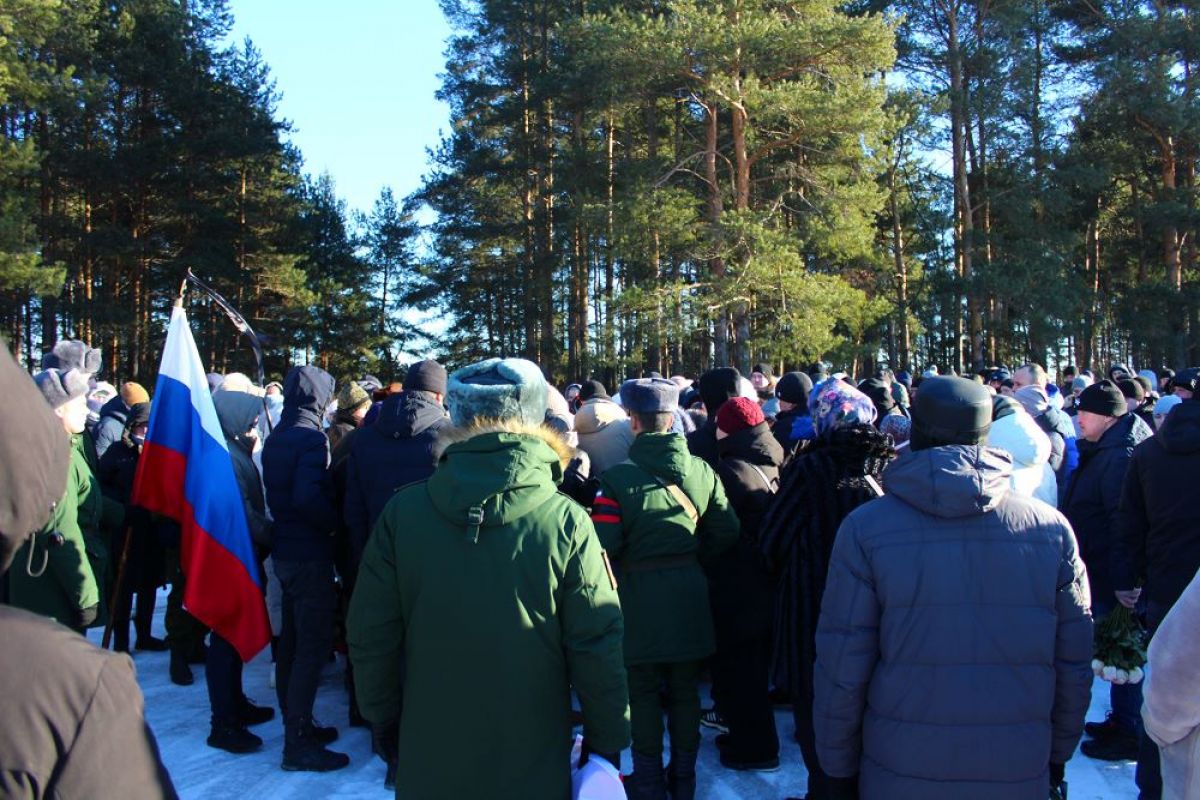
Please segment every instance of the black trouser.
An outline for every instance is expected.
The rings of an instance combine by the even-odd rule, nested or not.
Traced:
[[[129,624],[133,608],[134,593],[137,593],[137,613],[133,620],[137,639],[149,639],[158,588],[163,568],[163,549],[152,532],[141,526],[135,525],[129,528],[131,539],[116,607],[112,610],[114,641],[118,650],[129,650]],[[116,555],[119,570],[119,559],[124,547],[124,538],[126,531],[114,535],[111,545],[111,552]]]
[[[779,752],[779,743],[769,694],[768,677],[770,661],[770,636],[763,635],[754,638],[720,643],[711,663],[714,696],[720,712],[729,728],[729,743],[722,751],[733,760],[761,761],[776,758]]]
[[[183,603],[186,587],[186,578],[182,572],[179,548],[169,548],[166,552],[166,573],[171,585],[164,622],[167,635],[167,641],[172,653],[188,659],[203,642],[208,632],[208,628],[185,609]]]
[[[813,693],[811,686],[806,688],[796,688],[793,692],[793,713],[796,725],[796,736],[808,774],[807,800],[826,800],[830,797],[829,778],[820,766],[817,754],[813,721]]]
[[[235,648],[226,640],[214,632],[211,636],[207,654],[206,677],[213,723],[237,724],[237,711],[243,695],[242,686],[243,661]]]
[[[276,558],[274,565],[283,595],[282,612],[282,627],[277,654],[276,675],[277,696],[285,722],[311,718],[317,688],[322,670],[330,657],[337,599],[334,582],[334,569],[332,561],[287,561]]]

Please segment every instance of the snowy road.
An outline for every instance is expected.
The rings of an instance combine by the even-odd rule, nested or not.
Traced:
[[[346,727],[347,705],[342,687],[342,661],[327,667],[317,701],[316,715],[321,722],[338,726],[342,737],[332,748],[349,753],[353,762],[346,770],[320,775],[284,772],[279,767],[284,735],[279,719],[253,729],[266,742],[262,751],[238,757],[208,747],[209,714],[203,667],[193,667],[196,683],[188,687],[176,687],[168,679],[168,656],[164,653],[136,653],[134,658],[145,697],[147,717],[157,737],[166,764],[183,798],[199,800],[274,800],[278,798],[358,798],[388,800],[393,794],[383,788],[384,764],[371,753],[369,732]],[[703,728],[704,740],[698,772],[700,799],[766,798],[775,800],[804,794],[806,775],[798,747],[791,738],[792,723],[789,711],[779,711],[776,715],[782,742],[782,769],[772,774],[744,774],[731,772],[719,766],[712,731]],[[1066,767],[1071,800],[1134,800],[1133,764],[1106,764],[1077,754]],[[244,683],[247,695],[257,704],[275,706],[274,691],[268,687],[269,653],[264,653],[246,667]],[[1089,719],[1102,720],[1108,705],[1107,684],[1096,681]],[[163,595],[156,616],[156,635],[161,635]],[[90,638],[98,644],[101,632],[93,631]],[[631,768],[627,751],[622,766]],[[471,735],[464,720],[463,736]]]

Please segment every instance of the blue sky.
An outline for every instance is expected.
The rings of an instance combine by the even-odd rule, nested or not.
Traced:
[[[390,185],[400,198],[417,188],[428,163],[426,149],[437,145],[440,130],[448,128],[448,108],[434,98],[444,64],[443,52],[449,29],[435,0],[266,0],[230,0],[235,19],[232,36],[237,42],[248,36],[261,51],[283,96],[279,113],[294,124],[292,139],[304,156],[306,171],[317,174],[328,170],[350,208],[368,211],[384,185]]]

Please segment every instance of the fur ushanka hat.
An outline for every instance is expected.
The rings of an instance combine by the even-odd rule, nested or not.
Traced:
[[[516,419],[528,425],[540,425],[545,418],[547,406],[547,385],[540,369],[529,360],[510,358],[493,358],[460,369],[451,374],[448,380],[447,399],[452,423],[457,426],[469,425],[477,419]]]

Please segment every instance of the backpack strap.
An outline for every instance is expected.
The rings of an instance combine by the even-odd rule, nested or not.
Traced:
[[[754,464],[746,462],[759,476],[761,478],[770,494],[775,494],[778,490],[778,481],[769,479],[765,473],[761,468]]]

